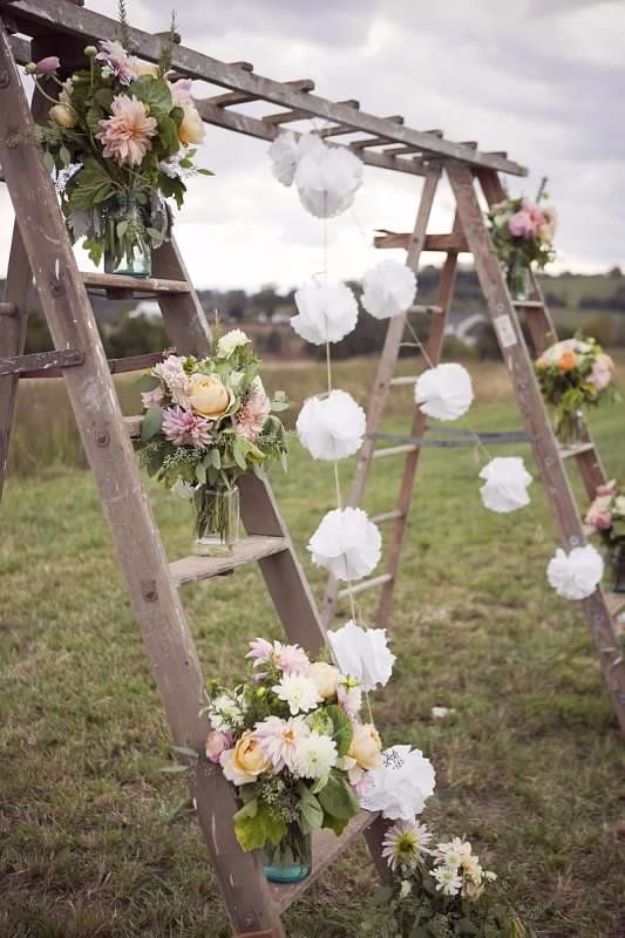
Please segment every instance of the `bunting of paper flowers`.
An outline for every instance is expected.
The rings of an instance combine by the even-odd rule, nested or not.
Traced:
[[[313,563],[326,569],[339,580],[359,580],[370,573],[381,559],[381,536],[379,530],[362,509],[348,507],[343,509],[337,508],[327,513],[309,542],[308,549],[311,553]]]
[[[296,427],[300,442],[310,452],[314,459],[332,460],[345,458],[357,452],[361,446],[366,424],[365,412],[346,391],[335,389],[325,398],[310,397],[304,404],[297,420]]]
[[[386,260],[367,270],[363,278],[363,287],[362,304],[366,311],[379,320],[387,319],[401,314],[410,308],[415,298],[417,286],[417,280],[413,271],[405,265],[393,260]]]
[[[526,489],[532,481],[532,477],[525,468],[523,459],[519,457],[495,457],[480,470],[479,477],[485,481],[480,490],[481,499],[485,508],[497,513],[509,513],[528,505],[530,500]]]
[[[356,679],[365,691],[372,691],[378,686],[386,686],[391,676],[396,657],[389,649],[385,629],[363,629],[350,619],[341,629],[327,632],[327,639],[337,665],[343,674]]]
[[[294,330],[305,340],[316,345],[339,341],[355,328],[358,314],[358,305],[353,292],[344,284],[339,282],[312,280],[295,292],[295,301],[299,314],[291,318],[290,323]]]
[[[352,152],[344,147],[315,146],[299,157],[295,173],[295,182],[301,202],[305,209],[317,218],[330,218],[341,214],[351,206],[356,192],[361,185],[363,172],[363,164]]]
[[[435,785],[435,771],[430,761],[417,749],[412,750],[409,745],[396,745],[382,752],[382,765],[370,771],[360,787],[359,802],[362,808],[371,811],[381,811],[385,819],[414,821],[415,816],[422,812],[426,801],[433,793]]]
[[[581,600],[591,595],[597,588],[603,575],[604,567],[603,559],[597,550],[591,545],[580,547],[575,547],[567,554],[563,549],[558,548],[547,566],[547,576],[549,583],[559,596],[571,600]]]
[[[457,363],[445,363],[428,369],[418,377],[415,387],[415,400],[421,411],[432,418],[444,421],[452,421],[464,415],[469,409],[474,397],[470,375],[464,367]]]

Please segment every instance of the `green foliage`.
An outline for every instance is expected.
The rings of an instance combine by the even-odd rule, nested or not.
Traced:
[[[276,845],[282,840],[286,833],[286,824],[281,818],[276,816],[269,806],[255,798],[248,801],[234,816],[234,828],[237,839],[243,850],[250,851],[263,848],[267,843]]]

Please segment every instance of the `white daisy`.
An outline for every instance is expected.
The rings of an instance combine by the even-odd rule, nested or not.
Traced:
[[[432,875],[436,883],[436,890],[447,896],[453,896],[458,895],[462,887],[462,880],[458,873],[457,868],[445,865],[442,865],[433,869]]]
[[[399,867],[414,867],[423,860],[426,854],[430,852],[427,848],[432,836],[425,825],[400,820],[387,830],[382,845],[382,856],[386,858],[389,865],[394,872]]]
[[[331,768],[335,766],[337,761],[337,750],[335,742],[328,736],[311,731],[310,735],[300,738],[296,747],[297,754],[296,759],[296,774],[303,778],[314,779],[325,778],[329,773]]]
[[[314,709],[322,700],[314,681],[301,674],[296,673],[284,675],[278,684],[274,685],[272,689],[277,696],[288,704],[290,713],[294,716],[301,712],[307,712]]]

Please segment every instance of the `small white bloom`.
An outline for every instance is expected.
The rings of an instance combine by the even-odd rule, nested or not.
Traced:
[[[181,498],[187,500],[192,499],[196,490],[196,486],[184,481],[180,476],[171,487],[171,492]]]
[[[436,867],[432,870],[432,875],[436,882],[436,890],[447,896],[457,896],[462,887],[462,880],[456,868],[444,865]]]
[[[299,440],[315,459],[328,460],[342,459],[354,454],[360,449],[366,425],[366,416],[364,411],[347,392],[338,389],[331,391],[327,398],[321,399],[316,397],[310,398],[305,402],[298,417],[296,427]]]
[[[250,343],[250,338],[241,329],[235,329],[224,334],[219,340],[217,346],[217,355],[224,357],[230,357],[233,352],[236,348]]]
[[[296,748],[296,755],[295,774],[300,777],[311,779],[321,779],[326,777],[337,762],[337,749],[334,740],[328,736],[316,732],[312,732],[307,736],[302,737],[298,742]]]
[[[384,817],[393,820],[404,820],[414,822],[415,817],[422,812],[426,801],[433,793],[435,785],[435,773],[432,764],[423,755],[420,750],[413,750],[407,745],[400,745],[389,748],[382,753],[382,765],[368,772],[363,782],[359,796],[359,802],[364,809],[372,811],[381,811]]]
[[[432,418],[447,421],[454,420],[464,415],[469,409],[474,397],[470,375],[464,367],[457,363],[446,363],[427,369],[418,377],[415,387],[415,400],[421,411]]]
[[[362,304],[366,311],[377,319],[384,320],[401,314],[409,309],[415,298],[417,286],[417,280],[413,271],[405,265],[393,260],[387,260],[380,263],[366,272],[363,279],[363,287]]]
[[[323,145],[312,148],[298,159],[294,177],[300,199],[305,209],[315,216],[321,218],[330,218],[341,214],[352,205],[354,196],[362,181],[363,164],[348,148]]]
[[[525,468],[523,459],[519,457],[495,457],[480,470],[479,477],[484,480],[484,484],[480,489],[481,500],[486,508],[497,513],[508,513],[528,505],[530,500],[526,489],[532,481],[532,477]]]
[[[379,562],[381,554],[381,536],[379,530],[362,509],[348,507],[344,509],[334,509],[326,514],[310,540],[307,549],[311,552],[313,563],[330,571],[338,580],[357,580],[369,574]]]
[[[411,894],[412,890],[412,886],[410,880],[402,880],[400,886],[400,890],[399,895],[400,899],[407,898]]]
[[[581,547],[575,547],[568,554],[563,550],[558,548],[547,566],[547,576],[549,583],[559,596],[571,600],[581,600],[593,594],[601,581],[604,570],[603,559],[597,550],[591,544]]]
[[[316,345],[321,345],[327,342],[338,342],[355,328],[358,314],[358,305],[353,292],[342,282],[324,282],[317,280],[312,280],[296,291],[295,298],[298,314],[289,320],[295,332],[306,341]]]
[[[322,700],[315,684],[310,678],[298,673],[284,675],[278,684],[271,688],[277,696],[288,704],[291,715],[295,716],[299,713],[313,710]]]
[[[382,855],[387,861],[392,870],[403,867],[413,868],[424,859],[426,854],[430,852],[427,847],[432,836],[426,826],[415,822],[407,821],[399,821],[387,829],[382,844]]]
[[[350,619],[341,629],[327,632],[327,640],[336,662],[342,673],[356,679],[366,691],[373,691],[378,685],[385,686],[390,679],[396,657],[388,648],[388,641],[385,629],[364,629]]]
[[[213,728],[224,732],[228,732],[240,728],[243,724],[243,712],[239,703],[233,696],[224,693],[217,696],[211,703],[208,709],[209,718]]]

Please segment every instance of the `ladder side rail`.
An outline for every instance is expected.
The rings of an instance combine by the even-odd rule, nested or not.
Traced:
[[[474,257],[477,274],[500,345],[505,365],[510,375],[520,411],[527,431],[534,441],[533,450],[547,497],[563,545],[568,549],[585,544],[584,532],[575,501],[546,411],[530,357],[515,311],[478,202],[471,170],[458,164],[448,164],[447,173],[456,199],[461,222]],[[625,733],[625,662],[615,648],[615,636],[611,617],[602,589],[597,589],[591,596],[581,602],[596,649],[606,685],[611,695],[613,707],[621,728]]]
[[[211,346],[211,335],[208,321],[195,290],[191,289],[189,293],[169,294],[160,294],[156,297],[159,304],[168,336],[180,355],[191,354],[202,356],[209,354]],[[175,240],[171,238],[152,252],[152,265],[154,277],[167,280],[191,281]]]

